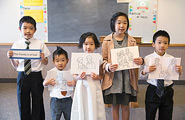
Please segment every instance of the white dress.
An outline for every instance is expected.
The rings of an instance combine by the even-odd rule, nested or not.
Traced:
[[[105,111],[104,103],[103,100],[102,91],[101,87],[100,80],[93,80],[89,75],[85,77],[88,79],[86,80],[78,80],[76,86],[75,90],[74,95],[71,112],[71,120],[106,120]]]

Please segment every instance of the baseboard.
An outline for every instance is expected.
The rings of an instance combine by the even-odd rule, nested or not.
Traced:
[[[17,82],[17,78],[0,78],[0,83],[16,83]]]

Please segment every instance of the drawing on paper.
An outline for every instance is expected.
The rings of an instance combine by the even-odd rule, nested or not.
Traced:
[[[155,57],[154,62],[155,63],[151,64],[156,66],[156,70],[153,72],[149,74],[149,79],[163,79],[168,80],[172,79],[173,80],[177,80],[179,76],[179,74],[175,71],[175,67],[176,65],[180,65],[180,58],[156,58]]]
[[[60,91],[67,90],[67,81],[62,72],[58,72],[56,79],[56,89],[59,89]]]
[[[89,73],[93,72],[97,74],[99,74],[99,64],[101,55],[98,53],[72,53],[71,68],[71,73],[74,74],[81,74],[82,72],[86,72],[86,74],[91,74]]]
[[[111,56],[112,64],[118,64],[118,68],[117,71],[127,69],[138,68],[141,66],[136,65],[133,61],[134,58],[138,58],[139,56],[138,47],[136,46],[132,47],[128,47],[116,49],[112,49],[111,52]]]
[[[93,61],[92,56],[89,55],[85,58],[87,59],[86,68],[89,69],[95,69],[96,67],[94,62]]]

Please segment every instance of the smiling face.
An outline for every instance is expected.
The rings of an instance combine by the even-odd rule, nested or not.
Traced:
[[[25,22],[24,22],[21,27],[21,28],[18,29],[21,31],[23,37],[27,40],[33,37],[34,33],[35,33],[36,29],[33,24]]]
[[[128,24],[128,22],[125,16],[119,16],[116,21],[115,24],[115,34],[118,34],[116,35],[121,34],[122,34],[126,32]]]
[[[168,42],[168,38],[163,36],[159,36],[158,38],[157,36],[155,43],[152,43],[152,45],[155,49],[155,51],[158,55],[163,56],[165,53],[169,45]]]
[[[84,43],[83,44],[83,49],[85,53],[93,53],[95,49],[95,44],[93,39],[91,38],[93,37],[87,37]]]
[[[65,58],[67,57],[63,54],[60,55],[56,55],[54,60],[53,61],[53,62],[58,70],[63,70],[66,66],[69,60]]]

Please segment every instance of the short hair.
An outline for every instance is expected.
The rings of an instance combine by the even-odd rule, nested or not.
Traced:
[[[83,43],[85,42],[86,38],[90,37],[94,40],[95,46],[95,48],[97,48],[101,45],[100,44],[97,38],[97,37],[94,33],[90,32],[85,32],[87,33],[82,34],[79,40],[79,44],[78,47],[81,48],[83,47]]]
[[[36,30],[36,21],[30,16],[24,16],[20,19],[19,24],[20,29],[21,29],[22,25],[24,22],[31,23],[34,27]]]
[[[168,38],[168,44],[170,44],[170,37],[168,33],[164,30],[160,30],[156,32],[153,36],[153,43],[155,43],[155,42],[157,38],[157,37],[162,36]]]
[[[68,59],[68,53],[62,48],[58,46],[57,45],[57,49],[53,52],[53,60],[55,60],[55,56],[59,55],[57,56],[62,55],[63,55],[67,58],[65,59]]]
[[[126,32],[128,30],[129,26],[129,20],[127,14],[126,14],[122,12],[118,12],[116,13],[112,16],[112,17],[110,21],[110,25],[112,32],[115,32],[115,25],[116,21],[119,16],[123,16],[126,17],[127,21],[127,28]]]

